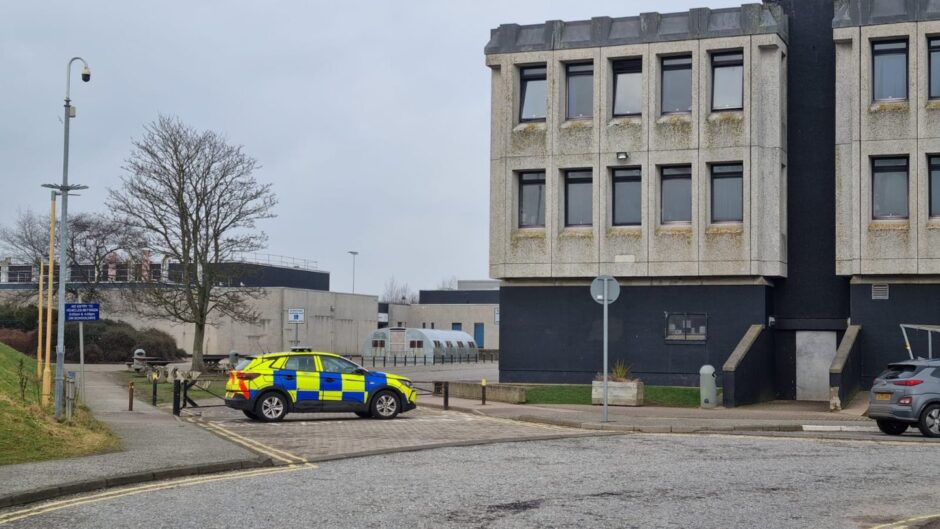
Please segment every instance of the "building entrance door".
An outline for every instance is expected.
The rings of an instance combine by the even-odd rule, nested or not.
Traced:
[[[474,340],[476,343],[477,348],[481,349],[484,348],[484,323],[474,323]]]
[[[837,345],[836,331],[796,331],[796,399],[808,401],[829,401],[829,370],[836,353]]]

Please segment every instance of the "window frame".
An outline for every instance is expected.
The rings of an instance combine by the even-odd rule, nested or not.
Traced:
[[[725,112],[742,111],[744,103],[744,52],[742,48],[737,50],[733,50],[714,52],[710,54],[711,70],[711,112]],[[741,92],[741,96],[740,105],[736,107],[718,108],[715,107],[715,90],[716,70],[722,68],[730,68],[732,67],[741,67],[741,76],[740,80]],[[740,58],[734,60],[723,58],[736,56]],[[716,64],[716,57],[720,62]]]
[[[677,165],[665,165],[659,167],[660,176],[659,189],[660,214],[659,219],[661,225],[684,226],[691,226],[693,213],[690,202],[690,220],[686,221],[667,221],[662,217],[665,211],[664,204],[665,195],[663,191],[663,185],[666,180],[681,179],[688,179],[690,188],[690,201],[694,192],[692,188],[692,168],[691,164],[681,164]],[[688,173],[666,175],[665,171],[686,168]]]
[[[930,82],[933,78],[933,65],[932,56],[935,52],[938,57],[938,62],[940,62],[940,36],[927,36],[927,56],[928,74],[927,85],[928,100],[935,100],[940,99],[940,82],[937,87],[932,86]]]
[[[708,313],[704,312],[664,312],[664,342],[672,344],[699,345],[708,342]],[[699,317],[704,319],[704,334],[693,334],[689,332],[691,325],[686,327],[685,322],[691,323],[693,317]],[[676,317],[682,318],[683,323],[682,328],[682,335],[669,334],[669,327],[670,319]]]
[[[940,203],[935,204],[933,200],[933,187],[934,183],[932,178],[932,174],[935,170],[938,174],[937,184],[940,185],[940,154],[930,154],[927,159],[928,196],[928,218],[933,219],[940,218]]]
[[[742,224],[744,215],[744,191],[743,178],[744,174],[743,165],[743,161],[735,162],[719,162],[709,164],[709,171],[711,179],[709,190],[710,190],[710,224]],[[740,212],[740,219],[732,220],[717,220],[715,217],[715,180],[735,178],[740,179],[741,183]],[[716,168],[723,168],[727,168],[738,167],[738,171],[726,171],[716,172]]]
[[[884,156],[872,156],[870,160],[870,204],[871,220],[876,221],[909,221],[910,217],[910,160],[908,155],[886,155]],[[876,162],[880,160],[904,160],[906,181],[905,191],[906,197],[906,206],[907,214],[904,216],[875,216],[875,179],[877,173],[897,172],[886,168],[878,170]]]
[[[620,74],[640,74],[641,78],[641,86],[643,73],[642,62],[642,57],[630,57],[611,60],[611,70],[613,79],[611,105],[612,118],[642,116],[643,101],[642,90],[640,98],[640,111],[633,113],[616,113],[617,101],[617,87],[618,79]]]
[[[634,167],[617,167],[611,168],[611,226],[642,226],[643,214],[642,187],[642,168],[638,166]],[[616,203],[616,189],[617,183],[627,183],[629,182],[636,182],[640,184],[640,218],[638,222],[634,223],[630,222],[626,223],[620,223],[616,222]],[[630,172],[631,174],[618,174],[618,172],[625,173]]]
[[[594,116],[594,92],[593,88],[594,84],[594,65],[593,61],[580,61],[576,62],[565,63],[565,120],[591,120]],[[587,116],[571,116],[570,111],[570,82],[573,77],[586,77],[591,76],[591,114]],[[590,66],[590,71],[572,71],[573,68],[585,67],[583,66]]]
[[[577,228],[580,227],[593,227],[593,169],[563,169],[564,196],[564,226]],[[569,222],[569,183],[580,184],[587,183],[591,185],[591,222],[587,223],[573,224]],[[590,176],[571,176],[576,173],[586,173]]]
[[[518,182],[517,221],[518,228],[522,229],[529,228],[545,228],[546,190],[545,170],[530,170],[528,171],[519,171],[516,173]],[[524,186],[542,185],[542,192],[540,198],[542,213],[542,224],[523,224],[523,206]],[[525,177],[530,176],[535,176],[538,175],[542,177],[531,180],[526,180]]]
[[[871,40],[871,99],[873,103],[882,102],[896,102],[909,101],[910,97],[910,74],[909,70],[910,66],[910,44],[907,38],[894,38]],[[878,56],[899,54],[897,50],[876,50],[877,45],[894,44],[898,44],[902,42],[905,46],[904,48],[905,66],[904,71],[905,75],[904,82],[904,88],[905,94],[903,98],[876,98],[875,88],[876,78],[875,62]]]
[[[692,52],[684,54],[660,56],[660,86],[659,95],[660,115],[677,114],[691,114],[694,106],[694,96],[693,92],[694,76],[694,60]],[[666,111],[664,103],[665,99],[664,95],[665,87],[665,72],[689,69],[689,88],[690,92],[689,99],[689,110],[684,110]],[[688,59],[688,65],[683,64],[679,65],[666,65],[667,61],[681,60],[679,59]]]
[[[542,63],[541,65],[537,64],[523,65],[519,66],[519,76],[520,82],[518,119],[519,123],[546,122],[549,107],[548,100],[547,63]],[[546,99],[543,103],[545,116],[540,118],[524,118],[523,116],[527,83],[530,81],[541,81],[545,82]],[[527,70],[541,70],[542,74],[537,74],[527,73]]]

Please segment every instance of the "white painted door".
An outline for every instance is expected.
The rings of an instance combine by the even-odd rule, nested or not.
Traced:
[[[815,401],[829,401],[829,370],[836,353],[837,345],[836,332],[828,331],[797,331],[796,336],[796,400]]]

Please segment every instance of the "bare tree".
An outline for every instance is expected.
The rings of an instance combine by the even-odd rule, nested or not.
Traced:
[[[69,240],[66,246],[68,264],[71,274],[67,295],[73,299],[102,300],[99,294],[99,283],[105,279],[101,272],[109,260],[125,264],[126,251],[134,246],[139,238],[134,231],[116,219],[95,214],[80,213],[69,217]],[[48,258],[50,218],[27,210],[19,214],[11,227],[0,227],[0,245],[8,255],[18,262],[36,264]],[[32,299],[33,292],[26,292],[27,298]]]
[[[194,325],[192,369],[202,372],[205,330],[211,314],[216,313],[241,322],[255,322],[259,316],[248,302],[263,295],[260,289],[243,286],[237,279],[241,271],[232,264],[244,253],[262,249],[267,239],[264,233],[256,229],[256,221],[274,216],[272,211],[277,202],[269,184],[260,184],[252,174],[258,167],[257,161],[244,153],[242,147],[230,145],[222,136],[210,131],[198,131],[173,118],[163,116],[146,127],[143,136],[133,142],[133,149],[125,164],[121,188],[109,190],[108,206],[130,226],[140,231],[146,252],[170,264],[159,273],[141,277],[141,288],[126,289],[131,306],[146,317],[162,317]],[[135,257],[135,261],[145,261],[143,254]]]
[[[438,282],[437,289],[440,290],[453,290],[457,289],[458,283],[457,277],[452,275],[453,276],[443,278]]]
[[[380,297],[380,301],[391,303],[411,303],[413,304],[418,302],[418,295],[409,287],[407,283],[398,283],[393,276],[384,285],[383,293]]]

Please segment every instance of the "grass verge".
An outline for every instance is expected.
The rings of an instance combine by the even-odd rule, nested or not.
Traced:
[[[528,385],[526,396],[527,404],[591,404],[591,385]],[[699,389],[694,387],[651,386],[646,385],[644,389],[644,404],[650,406],[683,407],[695,408],[699,406]]]
[[[104,425],[96,420],[86,407],[78,406],[71,420],[67,422],[59,422],[54,419],[51,409],[43,409],[40,405],[40,393],[36,378],[36,361],[0,342],[0,426],[0,465],[13,464],[87,455],[119,449],[119,439]]]
[[[121,379],[126,387],[128,382],[134,381],[135,397],[148,403],[152,401],[152,384],[147,378],[145,374],[141,374],[131,371],[119,371],[114,374]],[[203,382],[210,382],[209,392],[193,386],[188,392],[188,396],[194,400],[216,398],[216,395],[224,395],[224,388],[226,379],[215,376],[202,376],[198,379]],[[173,397],[173,383],[157,383],[157,404],[171,404]],[[223,403],[219,399],[219,404]]]

